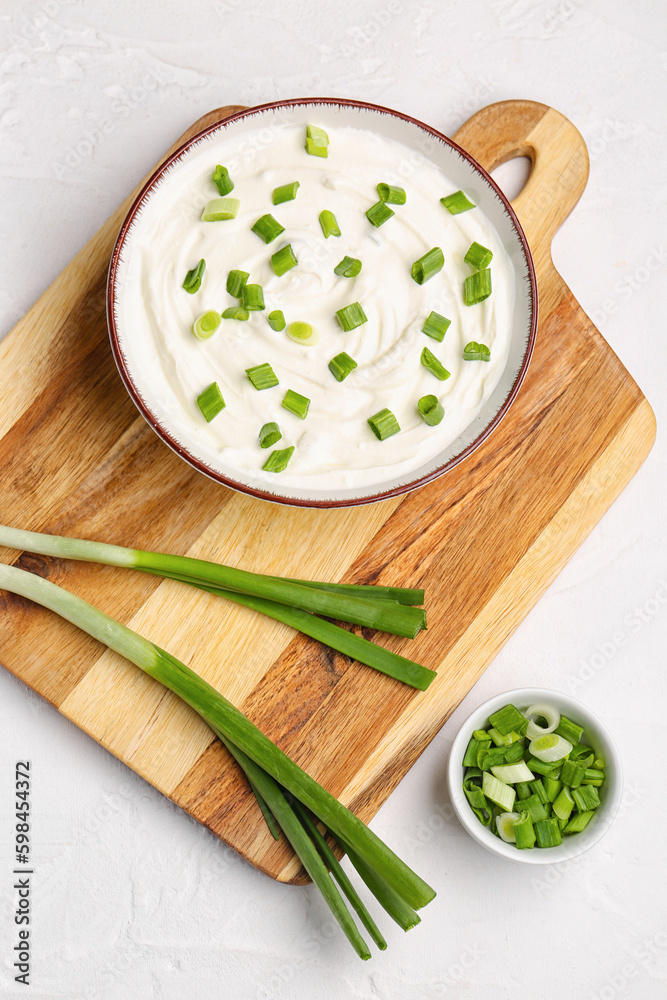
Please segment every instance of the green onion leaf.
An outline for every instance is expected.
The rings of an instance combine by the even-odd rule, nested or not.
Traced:
[[[284,227],[270,214],[265,214],[257,220],[250,230],[257,235],[267,244],[271,243],[274,240],[284,231]]]
[[[289,337],[296,342],[304,346],[313,346],[319,342],[319,332],[308,323],[300,321],[293,321],[287,327],[286,332]]]
[[[579,743],[584,731],[584,728],[576,724],[563,715],[561,715],[559,724],[555,732],[566,739],[575,746]]]
[[[208,339],[214,334],[219,327],[221,322],[221,314],[213,310],[208,310],[197,317],[194,322],[192,328],[194,335],[199,339]]]
[[[385,408],[380,411],[368,419],[368,423],[375,436],[380,440],[384,440],[400,431],[400,427],[394,414],[389,409]]]
[[[422,332],[441,343],[452,321],[448,319],[436,312],[432,311],[425,321],[422,327]]]
[[[597,790],[592,784],[583,784],[579,787],[573,788],[571,793],[578,811],[581,813],[598,808],[601,803]]]
[[[367,317],[360,303],[356,302],[344,307],[336,311],[336,316],[343,330],[347,332],[362,325],[368,321]]]
[[[560,774],[560,780],[572,789],[580,786],[584,778],[586,769],[585,763],[584,765],[568,759],[563,762]]]
[[[240,204],[239,198],[228,198],[224,197],[210,200],[205,206],[202,212],[201,221],[211,222],[228,220],[236,217]]]
[[[289,270],[297,265],[298,261],[291,244],[287,244],[277,251],[271,257],[271,264],[275,274],[280,277]]]
[[[460,190],[452,194],[439,199],[444,207],[453,215],[459,214],[476,207],[474,203],[467,198],[463,191]]]
[[[328,368],[338,382],[342,382],[357,366],[357,362],[352,359],[346,352],[341,352],[329,361]]]
[[[222,316],[223,319],[232,319],[242,321],[248,320],[249,316],[248,310],[240,306],[235,306],[233,307],[229,307],[223,311]]]
[[[526,730],[528,721],[513,705],[509,704],[489,716],[489,721],[494,728],[502,735],[506,735],[511,732],[515,731],[520,734]]]
[[[245,309],[249,311],[260,311],[265,309],[265,305],[262,286],[258,284],[244,284],[242,291],[242,304]]]
[[[490,361],[490,350],[488,346],[471,340],[463,349],[463,356],[464,360],[473,361],[478,360],[488,362]]]
[[[474,268],[478,270],[487,268],[493,258],[493,254],[491,250],[476,242],[473,242],[464,256],[464,261]]]
[[[295,449],[294,445],[284,449],[272,451],[261,468],[265,471],[276,473],[282,472],[287,466],[291,457]]]
[[[273,204],[276,205],[295,199],[301,182],[296,181],[275,188],[273,192]]]
[[[585,812],[579,813],[570,820],[564,828],[563,833],[567,834],[580,833],[585,829],[594,814],[594,811],[589,811]]]
[[[193,294],[198,291],[201,286],[202,280],[206,267],[206,261],[202,258],[195,267],[187,272],[186,277],[183,283],[183,287],[188,293]]]
[[[417,408],[425,423],[431,426],[438,425],[442,420],[444,416],[444,408],[436,396],[431,394],[421,397],[418,401]]]
[[[406,193],[404,189],[397,186],[392,186],[386,183],[378,183],[377,188],[378,196],[382,202],[401,205],[406,203]]]
[[[548,812],[546,807],[537,794],[533,793],[526,799],[522,800],[521,807],[529,812],[531,819],[534,823],[548,818]]]
[[[491,295],[492,289],[491,273],[489,269],[484,269],[476,272],[465,279],[464,286],[464,303],[469,306],[480,303]]]
[[[279,384],[279,381],[269,363],[264,363],[245,370],[246,374],[256,390],[263,390]]]
[[[297,416],[301,419],[305,419],[308,413],[310,403],[310,399],[300,394],[293,390],[288,389],[285,396],[282,401],[283,407]]]
[[[420,359],[422,365],[428,369],[436,378],[443,381],[449,378],[451,373],[445,368],[427,347],[422,350]]]
[[[334,273],[340,276],[351,277],[355,277],[360,273],[362,266],[361,260],[347,256],[346,255],[334,269]]]
[[[241,270],[233,270],[229,272],[226,284],[226,289],[228,293],[237,298],[241,298],[243,293],[243,289],[247,282],[249,277],[249,273]]]
[[[305,147],[309,154],[324,157],[328,157],[328,151],[329,139],[325,130],[317,126],[307,125]]]
[[[225,408],[225,402],[217,382],[213,382],[197,396],[197,404],[207,422],[211,422],[215,416]]]
[[[534,823],[534,827],[537,840],[537,846],[540,848],[548,848],[561,845],[562,841],[561,832],[557,820],[553,819],[544,819]]]
[[[369,208],[365,213],[369,221],[377,228],[384,224],[388,220],[395,215],[394,211],[383,201],[381,200]]]
[[[411,276],[418,284],[422,284],[442,269],[444,265],[444,254],[440,248],[434,247],[411,265]]]
[[[319,216],[319,220],[322,231],[325,238],[332,236],[341,237],[341,231],[333,212],[324,209]]]
[[[260,430],[258,439],[261,447],[266,448],[273,446],[277,441],[281,439],[282,435],[278,424],[274,422],[271,422],[264,424]]]
[[[216,186],[221,197],[223,197],[233,191],[234,185],[229,175],[228,169],[221,165],[217,165],[213,173],[212,178],[213,182]]]
[[[268,321],[271,327],[275,331],[282,331],[286,325],[284,314],[281,310],[274,310],[268,314]]]

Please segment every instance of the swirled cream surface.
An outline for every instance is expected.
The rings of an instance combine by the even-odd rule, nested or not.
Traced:
[[[387,483],[408,475],[444,450],[473,420],[502,376],[510,344],[514,281],[513,266],[495,229],[479,208],[452,216],[439,201],[457,188],[432,161],[416,157],[403,143],[350,127],[329,128],[329,157],[309,156],[304,147],[305,127],[287,126],[209,143],[165,175],[135,221],[126,274],[124,309],[127,354],[175,436],[184,447],[241,482],[251,478],[269,489],[294,487],[325,491]],[[238,303],[226,291],[227,275],[233,268],[250,272],[249,282],[263,286],[266,310],[251,313],[247,321],[225,319],[210,340],[199,340],[192,333],[193,320],[205,310],[221,311]],[[477,306],[464,305],[463,281],[473,271],[463,258],[473,240],[492,250],[493,295]],[[227,165],[241,206],[234,220],[201,222],[202,207],[218,195],[211,176],[217,163]],[[259,428],[271,420],[279,424],[283,438],[274,448],[296,447],[288,466],[281,474],[261,470],[269,452],[258,445]],[[408,195],[405,205],[392,205],[395,216],[376,229],[364,214],[378,199],[376,187],[379,182],[401,185]],[[279,308],[289,322],[306,321],[320,333],[316,346],[302,346],[269,325],[268,313]],[[435,246],[444,250],[445,267],[421,286],[411,278],[411,264]],[[198,409],[196,397],[215,380],[227,405],[209,424]],[[366,420],[386,407],[396,415],[401,431],[382,441],[376,438]],[[427,426],[416,407],[419,398],[430,393],[438,397],[446,411],[440,425]],[[369,321],[347,333],[342,330],[335,311],[353,302],[360,302]],[[257,391],[244,370],[268,361],[279,379],[278,386]],[[267,212],[284,227],[284,233],[267,246],[250,228]],[[290,242],[299,264],[278,278],[271,267],[270,256]],[[422,325],[432,310],[452,320],[441,344],[423,333]],[[308,416],[303,420],[280,405],[288,388],[311,399]],[[340,384],[328,369],[328,361],[345,351],[359,366]],[[207,265],[200,290],[191,295],[182,288],[185,275],[203,257]],[[452,375],[440,382],[419,360],[426,346]],[[490,362],[463,360],[463,347],[472,340],[490,347]],[[352,279],[336,275],[333,269],[346,255],[362,261],[361,273]],[[324,208],[335,214],[342,236],[325,239],[318,219]],[[300,185],[295,200],[273,206],[272,190],[296,180]]]

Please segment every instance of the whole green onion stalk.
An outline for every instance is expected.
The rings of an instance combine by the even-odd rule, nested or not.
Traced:
[[[313,837],[304,807],[312,813],[351,855],[351,859],[379,901],[398,923],[400,914],[423,906],[434,897],[435,891],[393,853],[368,827],[273,743],[239,709],[177,658],[91,605],[83,599],[44,579],[16,567],[0,564],[0,588],[27,598],[58,614],[129,660],[179,696],[203,718],[224,742],[246,772],[267,811],[271,813],[295,849],[357,953],[363,958],[371,957],[369,951],[324,864],[324,860],[330,861],[317,836]],[[363,921],[378,944],[382,938],[364,907]]]
[[[58,558],[69,558],[140,570],[193,585],[249,607],[296,629],[354,659],[418,689],[425,690],[436,676],[435,672],[324,619],[320,615],[409,637],[425,627],[425,612],[414,605],[424,602],[424,592],[418,589],[317,582],[267,576],[193,558],[125,548],[104,543],[45,534],[0,525],[0,545]]]

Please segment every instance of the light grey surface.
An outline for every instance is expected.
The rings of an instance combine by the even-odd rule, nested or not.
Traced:
[[[666,698],[667,550],[664,528],[665,454],[660,434],[648,461],[373,821],[373,828],[440,891],[418,928],[406,935],[384,921],[390,948],[364,965],[355,958],[314,891],[280,886],[253,870],[4,671],[0,675],[0,997],[29,993],[13,983],[12,794],[14,760],[29,758],[34,768],[32,998],[177,1000],[197,996],[382,1000],[579,998],[657,1000],[667,993],[667,917],[664,904],[665,812],[661,766]],[[554,263],[647,395],[661,424],[664,414],[664,338],[667,292],[665,91],[667,79],[667,17],[659,1],[579,0],[416,3],[364,0],[321,5],[270,0],[119,3],[1,2],[0,6],[0,191],[0,334],[9,330],[180,132],[204,111],[230,102],[253,103],[300,95],[363,98],[405,111],[450,133],[483,104],[517,96],[543,101],[567,115],[580,128],[591,150],[591,175],[585,195],[554,241]],[[502,690],[524,685],[554,687],[582,698],[607,723],[624,757],[626,792],[619,819],[598,846],[576,861],[539,872],[504,863],[476,845],[452,817],[445,790],[446,753],[461,720],[481,701]],[[501,172],[506,186],[517,182],[509,168]]]

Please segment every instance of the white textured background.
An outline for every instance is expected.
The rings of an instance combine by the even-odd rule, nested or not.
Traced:
[[[427,1000],[431,998],[652,1000],[667,997],[667,911],[665,905],[665,660],[667,601],[664,450],[660,435],[648,461],[374,820],[373,828],[440,891],[418,928],[406,935],[386,922],[389,950],[363,965],[336,931],[315,891],[281,886],[252,869],[8,674],[0,671],[0,997],[179,1000],[193,997],[358,1000]],[[667,232],[666,201],[667,16],[662,0],[464,0],[453,2],[269,0],[68,2],[61,0],[0,1],[0,336],[9,330],[184,128],[211,107],[309,95],[361,98],[399,109],[451,133],[477,108],[494,101],[521,96],[550,104],[572,119],[587,140],[592,160],[588,189],[554,242],[554,262],[664,420]],[[604,718],[618,742],[625,762],[626,794],[620,817],[600,844],[577,862],[538,870],[503,863],[474,844],[451,816],[443,783],[449,745],[464,715],[491,694],[529,683],[573,692]],[[33,963],[30,989],[13,984],[12,797],[14,761],[28,757],[33,765]],[[515,170],[503,168],[502,183],[516,185]]]

